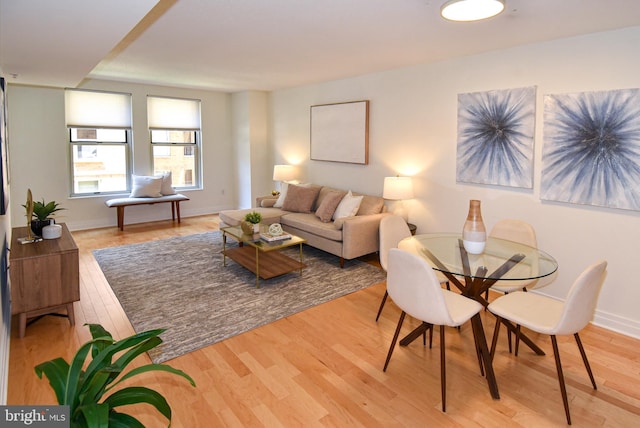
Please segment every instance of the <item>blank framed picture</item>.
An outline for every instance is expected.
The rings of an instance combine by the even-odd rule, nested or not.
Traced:
[[[368,164],[368,150],[369,100],[311,106],[310,113],[311,117],[310,144],[310,159],[314,160],[363,164]]]

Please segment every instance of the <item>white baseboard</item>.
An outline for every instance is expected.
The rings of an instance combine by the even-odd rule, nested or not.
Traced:
[[[603,311],[596,310],[592,323],[600,327],[628,336],[635,338],[640,339],[640,320],[635,320],[627,318],[614,314]],[[557,300],[561,300],[554,296],[548,294],[540,290],[537,289],[529,292],[536,293]]]
[[[602,311],[596,311],[593,322],[593,324],[619,333],[639,339],[640,339],[640,321],[630,319],[613,314]]]
[[[101,218],[78,221],[60,221],[66,223],[68,228],[72,231],[84,230],[111,227],[116,227],[116,212],[113,208],[113,215],[108,218]],[[140,210],[131,209],[125,212],[125,231],[127,225],[171,219],[171,211],[162,211],[150,214],[148,211],[137,213],[135,212]],[[211,214],[216,213],[223,209],[230,209],[227,207],[207,207],[199,209],[184,210],[181,206],[181,218],[185,218]]]

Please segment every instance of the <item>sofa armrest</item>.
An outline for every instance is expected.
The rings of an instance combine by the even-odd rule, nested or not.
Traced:
[[[351,259],[375,252],[379,251],[379,225],[382,218],[389,215],[389,213],[375,214],[351,217],[345,220],[343,224],[343,257],[346,259]]]

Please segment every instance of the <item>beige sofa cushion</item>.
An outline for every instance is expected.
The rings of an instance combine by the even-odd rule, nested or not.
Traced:
[[[365,215],[378,214],[383,212],[384,204],[384,199],[381,197],[372,196],[368,195],[364,195],[358,211],[356,215]]]
[[[294,212],[311,213],[321,187],[313,186],[301,186],[290,184],[288,186],[287,195],[284,200],[282,208],[284,210]]]
[[[315,212],[316,216],[323,222],[330,222],[337,207],[341,201],[344,196],[344,192],[334,191],[330,191],[325,194],[322,200]]]
[[[230,226],[238,226],[243,221],[246,214],[253,211],[257,211],[262,215],[262,219],[261,223],[266,224],[279,223],[281,217],[285,212],[278,208],[255,208],[253,209],[230,210],[220,211],[219,216],[221,221]]]
[[[342,241],[342,230],[339,230],[334,227],[333,223],[324,223],[317,217],[313,213],[309,214],[301,213],[289,213],[281,218],[281,223],[286,231],[288,225],[325,238],[336,241]]]

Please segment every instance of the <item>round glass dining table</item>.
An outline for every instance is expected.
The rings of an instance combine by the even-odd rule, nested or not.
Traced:
[[[552,256],[536,248],[515,242],[501,239],[488,237],[483,252],[479,254],[470,254],[464,249],[461,233],[439,233],[437,234],[422,234],[406,238],[398,243],[398,248],[422,256],[433,269],[442,273],[450,283],[459,289],[462,295],[474,299],[486,307],[489,303],[484,296],[487,290],[498,281],[514,281],[523,285],[552,274],[558,269],[558,264]],[[489,389],[493,398],[499,398],[498,387],[492,365],[492,358],[488,349],[480,314],[476,314],[471,320],[476,348],[481,363],[481,371],[486,374]],[[544,351],[509,321],[500,319],[504,324],[537,354],[544,355]],[[424,323],[401,340],[400,344],[406,346],[431,326]]]
[[[488,287],[498,280],[505,281],[530,281],[551,275],[557,270],[558,265],[555,259],[546,253],[536,248],[512,241],[488,237],[484,250],[481,254],[471,254],[464,250],[461,234],[451,233],[441,234],[421,234],[403,240],[399,243],[398,248],[423,256],[434,269],[443,273],[456,276],[460,280],[465,281],[479,279],[483,280],[483,286]]]

